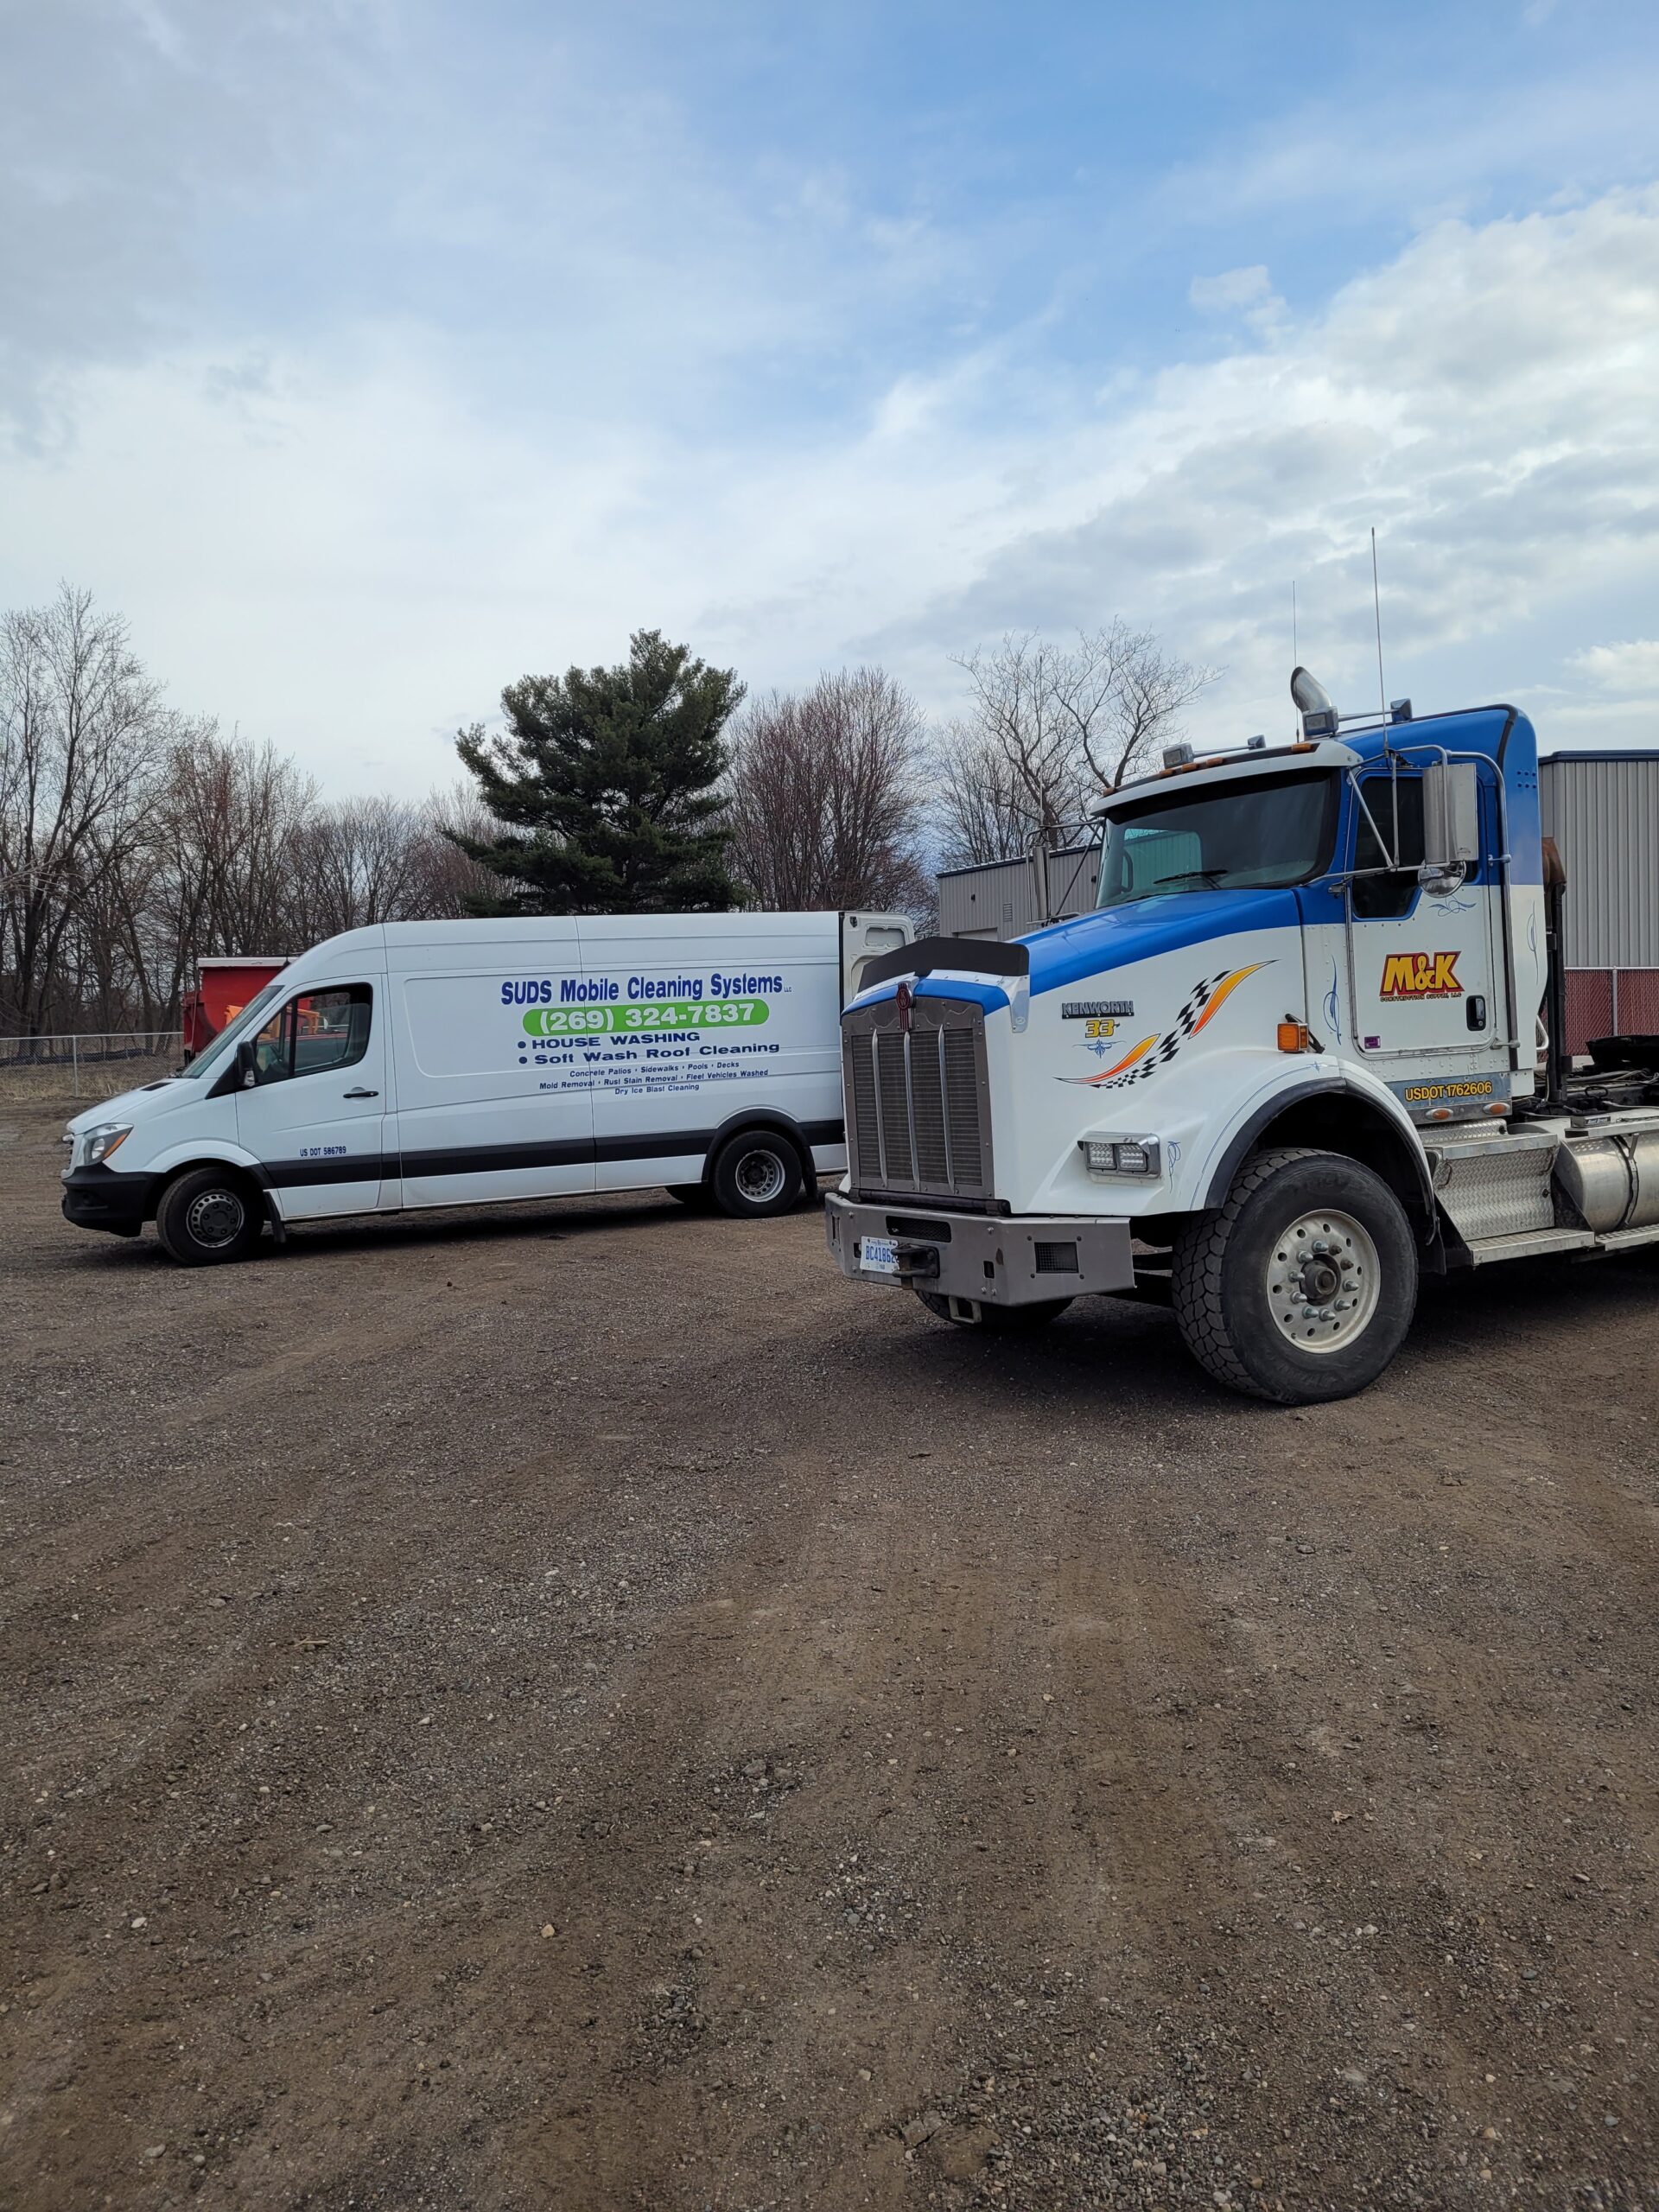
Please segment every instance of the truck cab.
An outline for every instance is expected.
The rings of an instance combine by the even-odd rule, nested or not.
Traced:
[[[1403,700],[1386,715],[1342,719],[1300,671],[1293,690],[1310,704],[1294,741],[1199,757],[1174,747],[1160,769],[1099,801],[1099,900],[1093,912],[1005,945],[978,939],[924,939],[874,969],[842,1020],[850,1172],[826,1212],[830,1251],[849,1276],[912,1288],[941,1319],[1001,1330],[1039,1325],[1089,1292],[1166,1298],[1199,1363],[1231,1387],[1287,1403],[1344,1395],[1375,1379],[1405,1336],[1421,1274],[1659,1236],[1659,1088],[1642,1065],[1571,1076],[1546,1001],[1561,968],[1539,827],[1536,739],[1528,717],[1504,705],[1415,719]]]

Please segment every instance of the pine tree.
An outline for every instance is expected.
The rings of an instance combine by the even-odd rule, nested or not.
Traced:
[[[489,841],[457,834],[454,842],[501,879],[502,894],[478,909],[499,912],[645,912],[727,909],[741,896],[725,868],[727,798],[717,788],[731,757],[720,733],[744,695],[734,671],[711,668],[656,630],[634,632],[626,665],[569,670],[563,677],[526,677],[503,691],[508,732],[487,738],[481,724],[457,734],[457,748],[503,835]]]

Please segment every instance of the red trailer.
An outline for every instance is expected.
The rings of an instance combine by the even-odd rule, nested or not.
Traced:
[[[238,1014],[258,991],[289,963],[289,956],[207,957],[199,961],[196,987],[184,995],[181,1013],[182,1044],[187,1057],[198,1053]]]

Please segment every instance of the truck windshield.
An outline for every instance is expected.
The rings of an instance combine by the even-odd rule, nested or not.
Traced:
[[[187,1078],[197,1078],[219,1068],[240,1038],[257,1030],[268,1009],[280,995],[283,984],[275,979],[262,988],[234,1020],[226,1026],[181,1073]]]
[[[1332,772],[1288,772],[1221,785],[1168,790],[1128,802],[1108,816],[1102,849],[1097,903],[1101,908],[1198,890],[1282,887],[1310,880],[1329,866],[1338,807],[1338,778]]]

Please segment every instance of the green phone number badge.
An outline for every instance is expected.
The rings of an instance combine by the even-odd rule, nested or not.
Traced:
[[[770,1011],[766,1000],[747,998],[698,1003],[684,1002],[543,1007],[529,1010],[522,1016],[524,1031],[535,1038],[615,1033],[644,1033],[717,1027],[754,1027],[766,1023]]]

